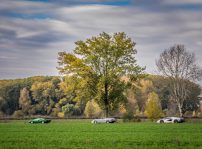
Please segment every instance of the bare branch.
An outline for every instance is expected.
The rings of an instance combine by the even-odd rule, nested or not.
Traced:
[[[190,53],[186,51],[184,45],[175,45],[165,50],[160,56],[159,60],[155,61],[158,68],[159,72],[165,76],[170,78],[170,85],[171,95],[177,104],[181,115],[182,117],[182,109],[184,101],[187,98],[189,90],[188,91],[186,81],[197,81],[201,79],[202,77],[202,70],[196,63],[196,61],[194,53]]]

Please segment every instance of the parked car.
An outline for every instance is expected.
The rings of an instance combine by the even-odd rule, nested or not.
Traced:
[[[33,124],[34,123],[50,123],[52,121],[50,119],[40,118],[36,118],[36,119],[31,120],[28,122]]]
[[[95,124],[98,123],[112,123],[116,122],[116,119],[114,118],[104,118],[100,119],[94,119],[90,122]]]
[[[184,122],[184,118],[176,117],[167,117],[160,119],[156,122],[159,123],[180,123]]]

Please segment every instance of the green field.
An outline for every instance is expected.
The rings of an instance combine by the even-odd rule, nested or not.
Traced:
[[[149,122],[133,123],[121,123],[121,122],[113,124],[91,124],[89,120],[54,120],[49,124],[30,124],[25,121],[16,121],[0,122],[0,149],[8,148],[11,149],[17,148],[22,149],[30,149],[28,148],[39,149],[43,148],[46,149],[53,149],[57,148],[66,149],[101,149],[99,148],[108,149],[122,149],[145,148],[162,149],[166,148],[170,149],[175,148],[180,148],[185,149],[194,148],[192,149],[202,148],[202,124],[198,123],[170,124],[158,124]]]

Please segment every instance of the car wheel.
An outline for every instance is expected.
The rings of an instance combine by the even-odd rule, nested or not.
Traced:
[[[97,124],[97,121],[94,121],[94,124]]]
[[[42,121],[42,124],[44,124],[44,121]]]
[[[178,120],[174,120],[174,123],[178,123]]]
[[[106,121],[106,123],[109,123],[109,121]]]
[[[32,124],[33,124],[33,121],[29,122]]]
[[[160,120],[160,123],[164,123],[164,121],[162,120]]]

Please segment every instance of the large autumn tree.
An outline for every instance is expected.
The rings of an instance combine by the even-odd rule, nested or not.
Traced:
[[[83,79],[88,80],[85,87],[89,89],[94,97],[94,98],[105,111],[107,117],[110,110],[117,106],[117,104],[125,100],[126,98],[123,93],[125,87],[125,83],[121,81],[120,77],[124,76],[136,78],[142,73],[144,69],[137,65],[135,55],[138,52],[135,48],[135,43],[123,32],[118,33],[114,33],[112,36],[104,32],[99,35],[99,36],[88,39],[84,41],[79,41],[75,42],[76,46],[73,53],[64,52],[60,52],[58,58],[59,66],[58,68],[61,74],[66,75],[74,75]]]

